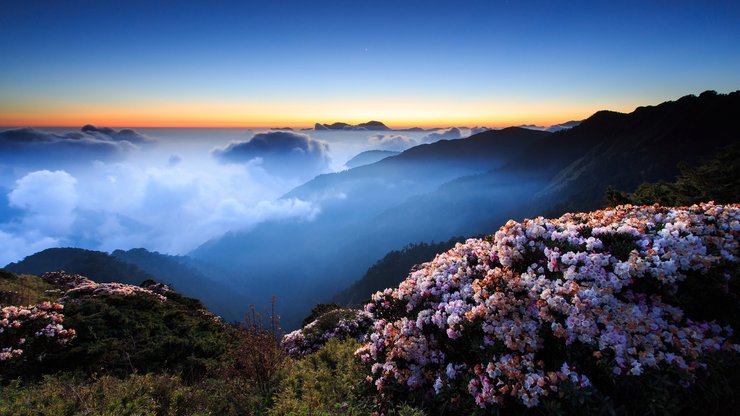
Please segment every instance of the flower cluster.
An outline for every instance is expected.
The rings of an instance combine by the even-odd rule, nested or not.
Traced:
[[[0,362],[22,356],[24,347],[36,340],[41,339],[50,340],[60,344],[68,342],[75,334],[74,329],[67,329],[62,326],[64,317],[60,312],[63,308],[63,304],[45,301],[36,305],[26,306],[5,306],[0,312]]]
[[[43,279],[61,287],[68,288],[61,300],[64,301],[71,299],[108,295],[131,296],[139,294],[143,294],[153,296],[162,301],[167,300],[160,292],[165,293],[169,288],[164,285],[155,285],[152,289],[131,285],[119,283],[97,283],[83,276],[74,274],[69,274],[63,271],[49,272],[42,275]]]
[[[368,332],[373,323],[373,315],[363,310],[345,309],[336,309],[326,313],[302,328],[287,334],[283,337],[282,345],[286,352],[293,356],[301,356],[319,349],[331,339],[336,338],[344,339],[353,338],[361,342],[366,342]]]
[[[690,377],[702,364],[703,354],[724,350],[737,352],[740,348],[730,342],[732,327],[689,320],[681,309],[666,302],[664,294],[675,293],[689,274],[700,277],[738,262],[738,237],[740,233],[740,205],[716,205],[710,203],[681,208],[624,206],[590,213],[568,214],[552,221],[541,217],[507,224],[487,240],[469,239],[414,271],[397,288],[376,293],[364,308],[376,317],[369,341],[355,353],[372,367],[371,380],[381,394],[402,389],[427,391],[431,394],[470,395],[480,407],[502,404],[513,398],[528,407],[537,406],[543,396],[558,394],[562,381],[585,388],[591,384],[587,374],[579,370],[581,362],[569,362],[564,351],[576,347],[587,352],[592,363],[611,372],[613,377],[635,377],[650,369],[673,368]],[[658,287],[652,293],[645,287]]]

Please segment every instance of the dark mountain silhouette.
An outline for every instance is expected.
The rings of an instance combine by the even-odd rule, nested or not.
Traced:
[[[368,150],[370,151],[365,151],[358,154],[346,162],[345,165],[348,168],[353,168],[374,163],[388,157],[397,155],[401,152],[394,151],[382,150]]]
[[[378,131],[390,130],[390,128],[388,127],[383,123],[379,121],[368,121],[370,122],[362,123],[358,124],[357,127],[363,128],[367,130]]]
[[[261,224],[248,232],[233,232],[205,244],[192,253],[194,257],[218,264],[229,264],[243,277],[246,291],[262,298],[250,298],[250,302],[266,302],[272,294],[281,294],[284,322],[288,328],[306,314],[311,305],[329,299],[331,292],[340,290],[361,277],[373,260],[381,258],[392,249],[417,241],[444,241],[454,235],[473,235],[494,231],[508,219],[545,214],[556,215],[566,211],[585,211],[601,206],[605,189],[611,185],[628,192],[644,181],[674,180],[679,162],[691,163],[740,138],[740,93],[724,95],[708,92],[697,97],[690,96],[651,107],[642,107],[629,114],[600,111],[573,128],[554,133],[517,128],[489,131],[464,139],[438,142],[414,147],[396,156],[338,173],[321,175],[285,195],[321,205],[322,213],[313,222],[275,221]]]
[[[8,264],[5,269],[12,272],[39,275],[51,271],[63,270],[69,273],[80,274],[101,283],[116,282],[137,285],[148,279],[154,279],[153,275],[146,272],[134,265],[118,259],[104,252],[72,248],[50,248],[29,256],[18,262]]]
[[[517,171],[537,172],[548,179],[548,185],[536,195],[538,203],[552,206],[554,213],[575,210],[590,210],[601,206],[605,189],[610,185],[622,190],[634,190],[641,182],[655,182],[661,180],[673,180],[678,173],[679,162],[695,165],[703,158],[713,155],[718,149],[740,141],[740,124],[736,121],[740,115],[740,92],[722,95],[709,91],[697,96],[687,96],[655,106],[640,107],[628,114],[606,111],[598,112],[570,130],[554,133],[542,146],[539,152],[533,152],[530,157],[520,157],[509,162],[508,168]]]
[[[140,249],[134,249],[127,251],[117,250],[110,254],[104,252],[74,248],[50,248],[34,254],[18,262],[9,264],[4,268],[12,272],[39,275],[49,271],[63,270],[69,273],[84,275],[97,282],[118,282],[135,285],[139,285],[146,280],[153,280],[167,284],[184,294],[199,298],[214,311],[230,320],[238,320],[242,318],[243,306],[232,303],[223,303],[221,299],[244,295],[235,287],[226,283],[217,281],[192,266],[193,261],[181,256],[171,256]]]
[[[397,131],[418,132],[420,132],[431,131],[440,130],[440,128],[427,128],[413,127],[411,128],[399,129],[394,129]]]
[[[196,260],[183,256],[175,256],[152,252],[142,248],[127,250],[116,250],[112,252],[111,256],[126,263],[134,265],[153,276],[155,280],[169,284],[185,295],[197,297],[212,310],[229,320],[239,320],[243,318],[243,310],[246,305],[238,305],[222,302],[223,298],[238,295],[244,296],[238,286],[227,280],[227,274],[219,271],[219,268],[209,264],[201,264]]]
[[[330,124],[315,123],[314,130],[357,130],[380,131],[387,131],[391,129],[381,122],[373,120],[355,125],[350,124],[342,122],[337,122]]]
[[[576,126],[580,124],[581,122],[582,121],[572,120],[567,122],[554,125],[551,126],[546,129],[546,131],[553,132],[555,132],[571,128]]]

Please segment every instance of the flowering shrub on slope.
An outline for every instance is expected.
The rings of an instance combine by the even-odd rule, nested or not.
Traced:
[[[74,329],[67,329],[62,326],[64,316],[57,311],[63,310],[63,305],[46,301],[36,305],[26,306],[5,306],[0,312],[0,362],[22,357],[25,348],[40,341],[50,341],[60,344],[64,344],[76,335]]]
[[[86,277],[79,275],[66,273],[62,271],[44,273],[41,278],[62,287],[68,288],[61,301],[86,297],[91,297],[105,295],[132,296],[138,294],[143,294],[155,297],[162,301],[166,300],[165,296],[159,293],[165,293],[170,289],[165,285],[153,285],[150,289],[137,286],[119,283],[97,283]]]
[[[64,315],[60,312],[64,307],[63,303],[71,299],[77,299],[102,295],[114,295],[129,296],[141,293],[151,296],[163,301],[165,297],[153,291],[135,286],[117,283],[97,283],[83,276],[62,272],[64,271],[44,273],[42,279],[61,288],[63,296],[56,302],[42,302],[35,305],[25,306],[5,306],[0,313],[0,362],[22,357],[25,351],[34,350],[33,344],[39,344],[39,352],[43,352],[42,344],[47,341],[51,341],[58,345],[64,345],[75,336],[75,330],[63,327]]]
[[[506,223],[490,240],[470,239],[411,273],[397,288],[376,293],[364,308],[376,318],[369,342],[355,353],[364,361],[373,365],[370,378],[382,398],[389,399],[413,391],[457,401],[471,399],[481,408],[494,407],[513,402],[529,407],[537,406],[543,398],[574,388],[588,389],[594,376],[637,377],[649,370],[674,371],[690,382],[707,353],[723,352],[738,354],[731,327],[712,321],[691,320],[677,304],[688,278],[716,285],[735,301],[729,304],[737,310],[737,293],[729,288],[737,283],[738,239],[740,232],[740,206],[708,204],[681,208],[622,206],[592,213],[568,214],[553,220],[538,218]]]
[[[282,344],[286,352],[293,356],[301,356],[318,350],[330,340],[335,338],[340,339],[352,338],[360,342],[365,342],[367,334],[373,323],[372,314],[362,310],[346,309],[335,309],[324,314],[302,328],[287,334],[283,337]]]

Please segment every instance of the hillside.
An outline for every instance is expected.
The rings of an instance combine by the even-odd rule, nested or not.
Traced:
[[[136,285],[148,279],[153,279],[153,275],[142,270],[137,266],[118,259],[104,252],[74,248],[50,248],[27,257],[20,261],[5,265],[6,270],[17,273],[40,275],[48,271],[66,270],[71,273],[88,276],[98,282],[118,282]]]
[[[558,215],[569,210],[587,210],[601,207],[606,189],[611,186],[629,193],[641,183],[675,179],[680,163],[696,164],[701,158],[708,157],[740,137],[736,116],[740,113],[740,92],[724,95],[709,92],[650,107],[641,107],[629,114],[601,111],[574,127],[554,133],[514,128],[485,132],[466,139],[445,141],[414,147],[396,156],[335,174],[321,175],[286,194],[284,198],[299,198],[321,206],[321,214],[311,222],[274,221],[261,224],[249,231],[234,231],[204,244],[192,253],[195,258],[221,264],[232,263],[256,297],[249,302],[265,302],[271,295],[280,293],[284,302],[280,309],[289,328],[307,313],[311,304],[329,300],[325,287],[338,292],[359,279],[372,263],[392,250],[417,241],[444,241],[455,235],[477,235],[483,230],[495,229],[511,217],[517,219],[541,214]],[[260,276],[276,276],[291,280],[295,292],[282,290],[282,285]],[[302,260],[304,266],[298,270],[276,258],[274,253]]]
[[[494,234],[481,239],[469,239],[412,270],[398,286],[376,292],[362,310],[333,309],[283,338],[284,347],[294,356],[309,358],[325,349],[334,350],[337,340],[359,341],[363,345],[356,353],[371,375],[365,379],[383,412],[395,412],[403,402],[425,415],[464,414],[644,414],[647,409],[657,414],[730,414],[738,403],[735,393],[740,387],[740,338],[736,335],[740,320],[737,288],[740,283],[740,205],[716,205],[709,203],[687,207],[625,206],[585,213],[570,213],[555,219],[536,218],[508,222]]]
[[[446,240],[458,232],[419,235],[387,234],[371,240],[363,237],[366,227],[372,228],[372,219],[386,210],[411,198],[434,190],[441,184],[460,176],[485,171],[503,163],[550,133],[513,128],[496,131],[489,131],[461,140],[442,141],[419,146],[372,164],[333,174],[321,175],[286,194],[284,198],[296,198],[320,204],[322,212],[315,220],[298,222],[282,221],[261,223],[248,232],[235,231],[204,244],[190,254],[194,258],[232,267],[234,273],[240,275],[248,292],[262,294],[261,298],[250,298],[250,303],[263,304],[273,295],[280,294],[279,305],[286,327],[295,327],[313,304],[328,300],[332,293],[320,288],[329,287],[331,292],[341,289],[361,276],[364,271],[391,249],[402,247],[412,241]],[[275,253],[302,259],[304,267],[297,269],[274,258]],[[280,279],[291,279],[290,290],[286,290]],[[343,262],[335,262],[334,258],[344,258]],[[286,236],[290,236],[290,244],[286,244]]]
[[[4,269],[17,273],[40,275],[48,271],[64,270],[70,273],[84,275],[99,283],[116,282],[138,285],[147,280],[154,280],[166,283],[185,295],[197,297],[217,313],[227,319],[237,321],[242,319],[244,305],[237,307],[222,303],[223,297],[237,296],[241,293],[239,289],[227,282],[217,281],[188,264],[189,260],[184,257],[169,256],[143,249],[134,249],[126,251],[116,250],[110,254],[103,252],[73,248],[52,248],[33,254],[18,262],[8,264]]]
[[[357,167],[374,163],[391,156],[397,156],[400,152],[384,150],[370,150],[358,154],[350,159],[345,164],[346,167],[351,169]]]
[[[648,408],[658,414],[728,414],[738,405],[736,392],[740,387],[740,309],[736,291],[740,286],[740,205],[717,205],[709,203],[689,207],[625,206],[587,213],[570,213],[556,219],[537,218],[508,223],[491,236],[460,242],[411,270],[399,285],[375,292],[362,310],[324,306],[303,327],[284,336],[280,345],[276,342],[277,322],[253,312],[245,326],[227,325],[195,299],[186,298],[162,284],[150,281],[141,286],[95,282],[83,276],[57,272],[34,276],[0,271],[0,299],[3,303],[0,327],[0,414],[29,415],[91,413],[187,415],[280,415],[291,414],[364,415],[373,414],[435,416],[450,414],[592,414],[601,412],[638,416]],[[433,246],[421,245],[407,248],[375,265],[388,270]],[[133,256],[149,255],[135,250]]]
[[[393,250],[388,253],[369,268],[361,278],[350,286],[335,295],[332,301],[341,305],[358,306],[365,302],[369,299],[369,295],[385,288],[395,286],[399,283],[412,267],[426,262],[432,259],[437,253],[445,251],[452,247],[458,241],[463,239],[458,237],[439,243],[426,243],[410,244],[400,250]]]

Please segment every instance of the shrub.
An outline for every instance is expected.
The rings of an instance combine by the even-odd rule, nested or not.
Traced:
[[[368,331],[372,325],[372,315],[365,311],[352,309],[331,309],[302,328],[285,335],[282,341],[283,347],[287,353],[295,357],[319,350],[327,342],[332,339],[354,339],[358,341],[365,341]]]
[[[606,206],[612,207],[623,204],[645,205],[656,203],[669,206],[684,206],[699,203],[703,201],[714,201],[718,203],[735,203],[740,201],[740,145],[734,145],[723,149],[711,159],[696,167],[691,167],[685,164],[679,165],[680,173],[674,182],[643,183],[632,193],[621,192],[609,187],[604,196]]]
[[[17,275],[0,268],[0,305],[27,305],[36,304],[45,301],[51,301],[56,299],[59,295],[59,291],[54,291],[57,287],[36,276],[28,275]]]
[[[98,377],[87,381],[61,376],[46,376],[41,383],[22,387],[18,382],[0,388],[0,414],[6,415],[27,416],[51,415],[60,416],[84,414],[107,415],[129,415],[133,416],[150,415],[164,416],[175,415],[254,415],[258,399],[250,395],[248,387],[240,384],[238,380],[220,380],[208,379],[193,385],[185,385],[177,376],[152,374],[142,375],[135,374],[123,379],[107,376]]]
[[[251,388],[259,399],[259,403],[255,408],[262,414],[272,403],[272,398],[277,389],[286,365],[287,356],[279,344],[278,338],[279,326],[279,318],[274,312],[275,299],[273,297],[272,304],[273,308],[267,325],[252,305],[243,326],[235,334],[237,343],[230,355],[230,364],[223,369],[221,375],[227,378],[240,380]]]
[[[370,405],[364,397],[368,397],[364,383],[365,369],[354,356],[354,351],[360,346],[356,341],[332,339],[319,350],[298,359],[291,359],[288,365],[289,370],[281,384],[273,406],[270,410],[270,414],[275,416],[292,415],[339,416],[366,415],[370,413]]]
[[[491,240],[468,240],[415,271],[396,289],[376,293],[366,309],[377,317],[368,343],[356,352],[370,367],[379,401],[390,409],[403,398],[426,409],[430,414],[519,412],[538,407],[538,411],[588,414],[609,408],[620,413],[681,412],[693,406],[688,398],[733,403],[735,383],[721,390],[715,382],[737,370],[738,345],[732,331],[738,329],[738,238],[740,234],[740,206],[704,204],[687,208],[636,207],[628,206],[585,214],[568,214],[556,220],[537,219],[506,223]],[[707,292],[716,299],[707,303]],[[690,290],[703,285],[709,288]]]

